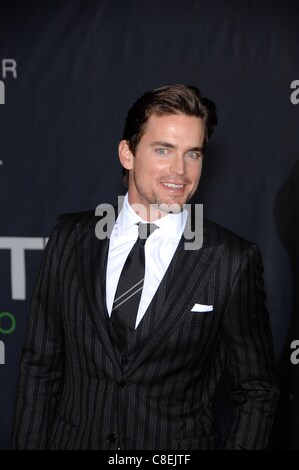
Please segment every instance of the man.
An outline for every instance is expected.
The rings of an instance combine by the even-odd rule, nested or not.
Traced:
[[[122,141],[119,145],[119,157],[128,181],[128,192],[111,234],[104,239],[97,232],[98,217],[92,212],[65,215],[60,218],[48,243],[33,297],[26,339],[21,360],[13,439],[13,447],[20,449],[159,449],[167,450],[216,449],[220,440],[212,409],[214,393],[225,367],[230,374],[232,415],[225,449],[265,449],[270,434],[277,397],[277,390],[273,370],[274,357],[268,317],[264,304],[261,255],[256,246],[214,223],[204,220],[202,247],[185,250],[184,230],[189,216],[184,206],[196,191],[201,175],[204,149],[217,121],[214,103],[201,96],[197,88],[174,84],[144,94],[129,111]],[[149,232],[141,237],[141,229],[147,221],[151,223]]]

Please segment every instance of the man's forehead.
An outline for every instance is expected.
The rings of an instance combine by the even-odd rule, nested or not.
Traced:
[[[166,132],[170,133],[181,129],[186,133],[192,133],[193,130],[197,131],[201,134],[205,132],[205,124],[204,120],[200,117],[196,116],[191,116],[183,113],[177,114],[164,114],[162,115],[154,113],[149,116],[149,117],[143,129],[142,136],[149,133],[160,135]]]
[[[191,116],[183,113],[177,114],[160,114],[152,113],[149,117],[145,125],[144,130],[149,129],[154,129],[152,128],[158,129],[162,126],[166,125],[165,126],[173,124],[178,125],[185,125],[187,122],[192,123],[198,123],[202,126],[199,127],[205,127],[205,122],[201,117],[197,116]]]

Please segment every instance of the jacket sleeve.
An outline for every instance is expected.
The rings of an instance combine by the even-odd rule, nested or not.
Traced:
[[[59,401],[64,363],[63,356],[64,343],[61,313],[61,301],[58,271],[58,221],[55,227],[46,247],[42,263],[32,298],[25,340],[20,360],[17,393],[13,424],[12,449],[45,449],[47,445],[47,436]]]
[[[278,396],[278,390],[274,373],[274,352],[268,314],[264,304],[265,296],[263,285],[263,269],[260,251],[257,246],[251,245],[248,249],[233,282],[224,317],[224,342],[227,355],[227,365],[232,381],[230,396],[232,407],[231,422],[225,444],[225,449],[262,449],[266,448],[272,428]]]

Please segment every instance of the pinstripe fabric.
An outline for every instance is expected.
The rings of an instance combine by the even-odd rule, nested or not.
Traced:
[[[214,223],[205,220],[203,247],[197,251],[184,251],[182,239],[173,259],[146,313],[124,351],[119,351],[113,337],[105,301],[105,275],[109,241],[96,239],[94,230],[97,218],[90,212],[61,216],[47,245],[43,261],[33,295],[25,343],[21,357],[12,446],[17,449],[169,449],[177,450],[216,449],[219,437],[212,413],[212,397],[224,367],[228,367],[232,380],[232,420],[226,444],[227,449],[256,449],[265,447],[270,433],[278,394],[273,371],[274,358],[268,318],[264,305],[261,257],[258,248]],[[214,311],[206,313],[195,313],[190,310],[195,303],[214,305]]]

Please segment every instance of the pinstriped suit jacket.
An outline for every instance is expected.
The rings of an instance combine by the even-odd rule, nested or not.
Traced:
[[[268,316],[265,308],[260,251],[256,246],[210,221],[204,220],[204,239],[202,248],[196,251],[185,251],[182,240],[164,277],[145,315],[124,351],[119,351],[111,329],[105,301],[105,276],[109,241],[96,239],[95,228],[98,218],[91,212],[64,215],[60,218],[49,240],[33,295],[25,342],[21,358],[12,443],[13,449],[159,449],[168,450],[215,449],[219,438],[212,411],[212,398],[224,367],[230,372],[232,386],[231,392],[232,416],[225,447],[229,449],[253,449],[265,447],[270,433],[278,394],[273,371],[274,358]],[[195,303],[214,305],[211,312],[190,312]]]

